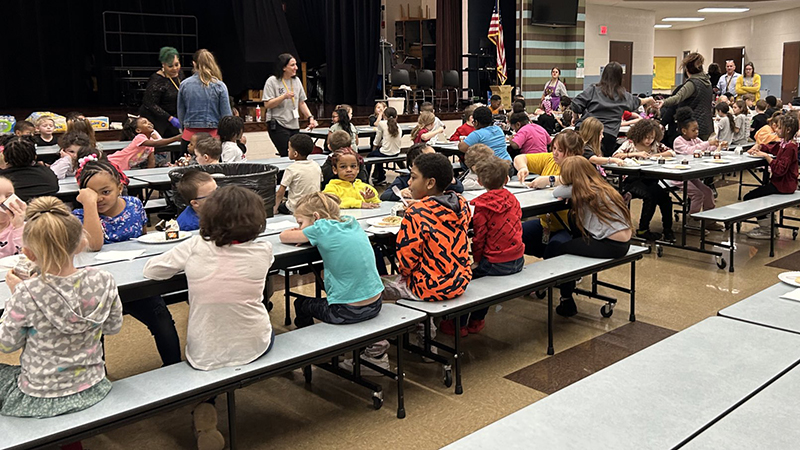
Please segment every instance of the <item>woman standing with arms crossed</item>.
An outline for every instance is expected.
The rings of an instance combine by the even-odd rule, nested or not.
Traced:
[[[580,128],[580,123],[588,117],[595,117],[604,125],[604,134],[601,147],[603,156],[610,157],[616,149],[616,142],[621,124],[623,112],[627,110],[635,113],[641,105],[651,105],[656,102],[651,97],[640,99],[627,92],[622,85],[623,70],[620,64],[612,61],[605,66],[599,83],[593,84],[572,100],[570,107],[574,112],[582,115],[580,121],[576,124],[576,128]]]
[[[180,85],[182,81],[181,66],[178,50],[172,47],[162,47],[159,53],[159,58],[162,68],[150,76],[139,112],[140,116],[145,117],[153,123],[154,127],[162,137],[167,138],[180,134],[180,123],[177,118],[177,101]]]
[[[269,136],[281,156],[288,156],[288,142],[290,137],[299,132],[299,120],[302,115],[309,119],[309,128],[315,128],[317,123],[306,104],[306,95],[301,82],[296,76],[298,68],[296,59],[290,53],[285,53],[278,56],[276,67],[276,73],[268,78],[264,86],[262,99],[266,110]]]
[[[744,67],[742,76],[738,77],[737,79],[735,88],[738,98],[746,94],[754,94],[756,103],[760,99],[761,79],[760,74],[755,73],[754,64],[751,62],[747,62]]]
[[[221,72],[214,57],[211,52],[205,49],[199,49],[193,56],[193,68],[194,74],[182,82],[178,95],[178,118],[184,129],[182,136],[182,151],[185,153],[190,140],[193,135],[200,132],[206,132],[216,137],[218,124],[222,117],[232,115],[228,94],[228,90],[222,79]]]

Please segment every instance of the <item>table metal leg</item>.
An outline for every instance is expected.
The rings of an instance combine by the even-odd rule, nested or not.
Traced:
[[[461,338],[460,334],[461,328],[461,316],[457,316],[453,319],[455,322],[454,349],[454,357],[455,383],[455,394],[459,395],[463,393],[463,389],[461,381],[461,367],[460,356],[461,352],[460,345]]]
[[[290,326],[292,322],[291,319],[291,306],[290,283],[290,272],[288,268],[284,270],[285,289],[284,293],[285,299],[285,326]]]
[[[548,326],[547,324],[548,332],[548,342],[547,355],[554,355],[553,338],[553,288],[549,287],[547,290],[548,296]]]
[[[732,223],[729,231],[730,235],[729,262],[730,266],[729,267],[729,271],[730,273],[734,272],[734,255],[735,251],[734,240],[734,227]]]
[[[226,393],[228,410],[229,443],[230,450],[236,450],[236,423],[235,416],[236,412],[235,405],[235,390],[231,390]]]
[[[629,321],[634,322],[636,321],[635,314],[635,287],[636,273],[635,269],[636,265],[636,261],[632,261],[631,264],[630,278],[631,276],[630,285],[630,310]]]
[[[404,407],[404,392],[403,387],[404,379],[403,364],[402,362],[404,350],[403,344],[408,335],[407,331],[403,336],[399,336],[396,343],[397,353],[397,400],[398,404],[397,409],[397,418],[402,419],[406,417],[406,413]]]
[[[684,247],[686,246],[686,240],[688,208],[688,180],[683,180],[683,191],[682,214],[682,229],[681,246]]]
[[[775,232],[776,228],[775,219],[775,215],[774,211],[770,213],[770,252],[769,256],[774,258],[774,250]]]

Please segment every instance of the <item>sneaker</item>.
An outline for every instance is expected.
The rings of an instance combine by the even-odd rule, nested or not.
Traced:
[[[636,236],[647,241],[655,241],[661,239],[662,234],[655,232],[653,232],[649,230],[637,230],[636,232]]]
[[[765,240],[770,239],[770,233],[768,229],[763,227],[758,227],[746,233],[746,236],[752,239]],[[779,235],[777,228],[775,231],[775,237],[777,238]]]
[[[390,370],[389,358],[387,354],[383,354],[382,356],[377,358],[368,356],[362,353],[361,356],[361,360],[369,362],[386,370]],[[361,376],[382,376],[384,375],[364,365],[361,365]],[[352,357],[339,363],[339,367],[345,370],[352,372],[354,366]]]
[[[455,323],[453,319],[448,320],[442,320],[439,326],[439,330],[443,333],[450,336],[455,336]],[[465,338],[468,334],[468,330],[467,327],[460,327],[460,336]]]
[[[672,229],[667,229],[663,231],[663,240],[669,242],[675,242],[676,238],[674,233]]]
[[[224,438],[217,428],[218,419],[216,410],[213,404],[203,402],[195,407],[192,413],[193,419],[193,428],[197,444],[198,450],[223,450],[225,446],[225,442]]]
[[[715,222],[710,222],[706,224],[706,228],[707,230],[716,231],[724,231],[725,229],[724,225],[718,222],[714,221]]]
[[[569,297],[570,298],[561,298],[560,304],[556,308],[556,313],[564,317],[571,317],[577,314],[578,312],[576,304],[573,298]]]
[[[469,320],[468,324],[466,328],[469,334],[476,334],[480,332],[485,326],[485,320]]]

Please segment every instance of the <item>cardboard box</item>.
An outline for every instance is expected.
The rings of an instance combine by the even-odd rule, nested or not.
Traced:
[[[512,104],[512,94],[513,86],[509,85],[494,85],[489,87],[493,95],[498,95],[501,97],[501,101],[503,109],[511,110]]]
[[[50,117],[54,120],[55,124],[55,128],[54,132],[66,132],[67,130],[66,121],[65,117],[48,111],[32,112],[26,120],[30,121],[31,123],[36,124],[37,119],[44,116]]]
[[[110,121],[108,117],[104,116],[97,116],[95,117],[87,117],[92,127],[95,131],[108,130],[110,126]]]

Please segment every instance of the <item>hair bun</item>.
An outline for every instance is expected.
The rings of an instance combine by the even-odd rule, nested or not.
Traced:
[[[675,118],[678,123],[682,123],[693,118],[692,113],[692,109],[689,107],[681,107],[677,109],[675,114]]]
[[[69,216],[71,212],[61,200],[52,196],[46,196],[33,199],[27,207],[25,217],[26,221],[34,220],[43,214],[48,213],[65,216]]]

